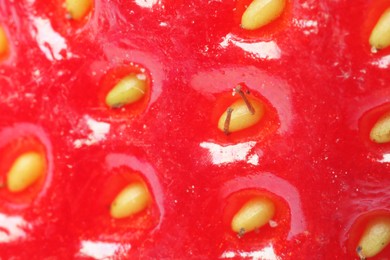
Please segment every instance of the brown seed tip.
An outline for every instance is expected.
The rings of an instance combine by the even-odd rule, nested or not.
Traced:
[[[224,128],[224,132],[227,136],[229,133],[229,128],[231,119],[232,111],[233,113],[233,108],[229,107],[227,110],[226,121],[225,119]]]
[[[358,246],[356,250],[356,252],[358,256],[360,259],[361,260],[366,260],[366,258],[363,254],[362,251],[362,247],[360,246]]]
[[[243,90],[242,89],[242,85],[240,84],[236,86],[234,90],[236,94],[237,93],[238,93],[244,101],[246,105],[248,108],[248,109],[252,115],[255,113],[255,110],[253,106],[248,99],[245,94]],[[249,91],[246,91],[247,94],[249,94]]]
[[[237,234],[238,237],[241,238],[245,235],[246,231],[245,228],[241,228]]]

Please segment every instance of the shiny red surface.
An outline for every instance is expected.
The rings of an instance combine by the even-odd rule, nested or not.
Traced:
[[[259,31],[248,33],[238,27],[243,4],[238,1],[174,1],[168,0],[96,1],[91,15],[80,23],[67,20],[60,1],[0,1],[0,20],[11,43],[9,56],[0,63],[0,153],[20,137],[31,137],[45,148],[49,168],[40,190],[14,196],[28,196],[22,203],[6,191],[0,191],[0,259],[101,259],[105,257],[116,259],[213,259],[220,258],[299,259],[357,259],[352,245],[359,228],[353,228],[355,222],[370,212],[390,210],[390,146],[370,144],[367,133],[379,111],[388,110],[390,99],[390,50],[370,53],[367,37],[381,10],[390,5],[390,1],[330,1],[290,0],[281,19]],[[216,128],[215,115],[225,98],[238,83],[244,83],[256,97],[265,102],[269,112],[261,123],[268,126],[259,133],[251,129],[227,136]],[[278,208],[275,219],[279,224],[239,238],[229,230],[226,220],[244,197],[253,192],[273,197]],[[106,82],[119,71],[132,71],[134,64],[145,68],[151,80],[151,90],[146,103],[111,111],[104,105],[102,96],[107,90]],[[112,220],[109,216],[109,200],[130,178],[142,178],[153,193],[153,204],[147,211],[127,220]],[[387,259],[390,254],[387,250],[376,259]],[[10,164],[5,157],[1,157],[0,164]],[[2,180],[7,171],[1,170]]]

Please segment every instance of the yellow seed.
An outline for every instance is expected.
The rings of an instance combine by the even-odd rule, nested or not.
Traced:
[[[248,99],[254,109],[254,113],[253,115],[243,99],[239,99],[230,106],[231,109],[233,109],[231,113],[230,121],[228,129],[228,132],[236,132],[250,127],[256,124],[260,121],[264,114],[264,105],[260,101],[253,99]],[[228,111],[225,111],[220,118],[218,123],[218,127],[220,130],[225,132],[225,123],[227,119],[228,115]]]
[[[273,202],[270,199],[257,197],[259,198],[254,198],[245,203],[238,212],[234,216],[231,223],[231,227],[233,231],[241,234],[244,233],[249,232],[261,227],[269,222],[274,215],[275,211],[275,207]]]
[[[358,247],[358,254],[363,258],[372,257],[376,255],[382,251],[390,242],[390,217],[382,217],[374,220],[369,223],[364,232],[359,242]]]
[[[0,56],[4,56],[7,53],[8,49],[8,42],[6,34],[3,28],[0,25]]]
[[[77,20],[81,20],[87,15],[91,8],[93,4],[93,0],[66,0],[65,2],[65,6],[67,11],[72,19]]]
[[[111,90],[106,97],[106,104],[110,107],[115,108],[130,104],[135,102],[141,99],[145,94],[147,87],[146,76],[143,74],[132,74],[125,77],[118,82]]]
[[[390,113],[388,113],[381,117],[375,124],[371,130],[370,134],[370,138],[373,142],[380,143],[386,143],[390,142]]]
[[[110,213],[113,218],[125,218],[142,211],[149,205],[150,201],[150,196],[149,192],[147,188],[144,184],[140,183],[132,183],[127,186],[118,194],[114,200],[111,205]]]
[[[377,50],[385,48],[390,46],[390,8],[389,8],[384,11],[384,12],[379,19],[372,31],[369,40],[370,45],[372,46],[374,50]]]
[[[253,0],[243,14],[241,20],[241,28],[248,30],[255,30],[271,22],[277,18],[281,15],[284,9],[285,5],[285,0]]]
[[[32,185],[43,175],[46,167],[45,157],[41,154],[36,152],[29,152],[24,154],[23,154],[16,159],[13,163],[7,175],[7,185],[8,189],[12,192],[20,192],[26,189]]]

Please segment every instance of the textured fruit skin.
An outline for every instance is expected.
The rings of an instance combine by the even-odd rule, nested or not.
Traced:
[[[8,141],[23,135],[35,135],[47,149],[50,180],[43,191],[21,203],[2,190],[0,200],[0,259],[95,259],[85,246],[89,242],[105,243],[116,250],[104,250],[112,259],[211,259],[246,252],[249,256],[268,248],[280,259],[357,259],[353,248],[348,242],[353,224],[361,215],[373,210],[390,210],[390,166],[383,156],[390,153],[390,146],[371,144],[366,134],[380,110],[389,109],[390,96],[389,49],[372,55],[367,39],[377,16],[390,1],[288,1],[285,12],[277,21],[258,31],[246,32],[238,26],[245,3],[232,1],[95,1],[93,12],[85,21],[77,22],[67,20],[60,1],[0,1],[0,20],[10,38],[9,56],[0,63],[0,149],[4,150]],[[217,129],[213,118],[219,113],[218,104],[239,82],[244,82],[253,94],[268,102],[270,115],[266,130],[259,135],[250,130],[237,135],[226,136]],[[131,62],[146,69],[152,80],[152,90],[147,103],[121,110],[110,110],[104,104],[105,76],[119,67],[128,66]],[[229,230],[228,212],[251,192],[263,192],[274,197],[279,210],[275,217],[279,224],[275,229],[268,227],[259,234],[249,234],[240,239]],[[107,214],[110,197],[130,179],[142,176],[151,188],[155,203],[148,211],[129,221],[112,221]],[[221,161],[210,147],[229,146],[236,152],[245,155],[227,157]],[[109,126],[109,131],[99,140],[91,129],[93,122],[105,123],[102,128]],[[18,237],[10,239],[15,218],[23,220]],[[120,168],[123,163],[136,172],[131,174]],[[385,258],[390,254],[388,250],[381,254]]]

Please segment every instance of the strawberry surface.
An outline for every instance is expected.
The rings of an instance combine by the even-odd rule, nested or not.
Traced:
[[[62,1],[0,1],[0,20],[9,41],[9,49],[0,62],[0,182],[0,259],[305,259],[359,259],[356,248],[364,223],[377,214],[389,215],[390,205],[390,144],[374,144],[369,138],[369,131],[379,117],[390,110],[390,48],[372,53],[368,42],[369,34],[383,10],[390,6],[389,0],[365,1],[339,1],[289,0],[282,15],[275,21],[255,31],[246,31],[240,27],[241,16],[250,1],[176,1],[166,0],[105,1],[95,0],[91,12],[81,21],[69,20]],[[250,94],[263,102],[266,112],[260,123],[248,129],[227,135],[217,128],[218,118],[238,95],[232,96],[233,88],[242,83]],[[266,196],[274,201],[276,208],[273,225],[239,236],[230,229],[230,220],[245,200],[255,195]],[[18,155],[31,149],[46,152],[47,168],[43,178],[21,193],[12,193],[4,185],[8,169]],[[152,202],[147,209],[129,218],[115,219],[109,215],[110,204],[127,182],[140,179],[145,182],[152,194]],[[151,87],[145,98],[134,104],[117,108],[107,107],[103,100],[116,80],[130,73],[143,71]],[[388,248],[372,259],[390,259]]]

